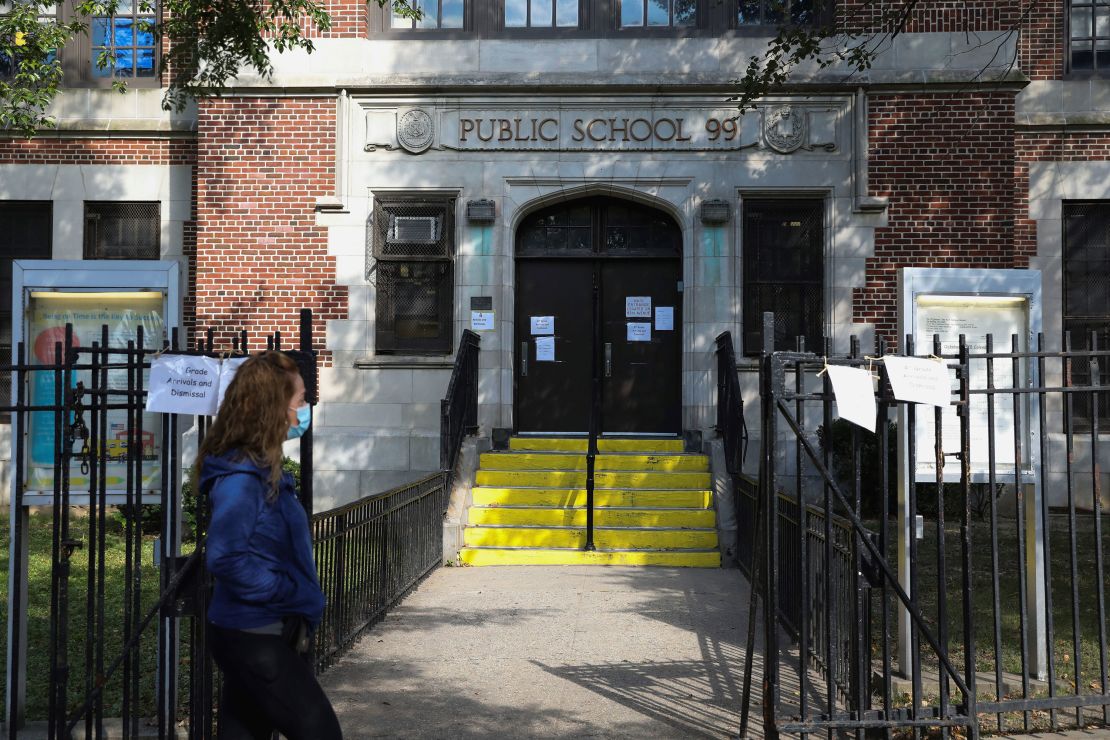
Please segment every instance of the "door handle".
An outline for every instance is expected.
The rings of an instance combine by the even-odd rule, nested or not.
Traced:
[[[604,345],[604,373],[605,377],[611,377],[612,373],[612,343],[607,341]]]
[[[528,375],[528,351],[529,349],[527,341],[521,341],[521,357],[520,364],[522,377]]]

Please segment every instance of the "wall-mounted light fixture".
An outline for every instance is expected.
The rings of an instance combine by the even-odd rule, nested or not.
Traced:
[[[467,201],[466,214],[468,222],[475,223],[491,223],[495,221],[496,217],[496,212],[495,201],[488,199],[479,199]]]
[[[700,220],[705,224],[720,224],[727,223],[730,219],[730,206],[729,201],[718,199],[703,201],[700,207]]]

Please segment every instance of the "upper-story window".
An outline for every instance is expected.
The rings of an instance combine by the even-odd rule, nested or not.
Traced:
[[[504,0],[504,27],[509,28],[578,28],[580,15],[579,0]]]
[[[15,58],[0,51],[0,78],[9,77],[13,76],[16,72],[18,68],[18,52]],[[56,23],[58,19],[57,14],[57,10],[55,5],[46,6],[38,8],[37,14],[40,23]],[[5,15],[11,12],[12,7],[12,3],[0,0],[0,15]]]
[[[648,27],[653,28],[678,27],[693,27],[697,24],[696,0],[620,0],[620,24],[622,28]]]
[[[155,20],[153,8],[143,8],[139,0],[119,0],[115,15],[91,17],[89,30],[90,44],[88,63],[91,76],[96,78],[119,79],[154,78],[156,71],[156,38],[154,30]]]
[[[417,20],[401,16],[395,13],[390,16],[390,28],[403,30],[422,29],[462,29],[464,25],[464,18],[465,4],[464,0],[419,0],[414,5],[423,12],[421,18]]]
[[[737,19],[738,26],[779,25],[811,25],[824,20],[831,5],[830,0],[738,0]]]
[[[1110,0],[1071,0],[1069,16],[1069,67],[1072,72],[1110,72]]]

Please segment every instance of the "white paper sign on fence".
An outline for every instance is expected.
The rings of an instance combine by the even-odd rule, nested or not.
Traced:
[[[553,336],[546,336],[535,338],[536,350],[536,362],[555,362],[555,345]]]
[[[952,388],[949,370],[944,362],[931,359],[888,355],[883,358],[895,399],[943,407],[947,407],[952,399]]]
[[[831,365],[826,367],[833,388],[838,414],[842,418],[872,432],[875,431],[876,416],[877,410],[871,373],[865,369]]]
[[[225,394],[239,367],[247,358],[243,357],[224,360],[221,364],[219,378],[219,385],[217,401],[217,410],[222,405]]]
[[[220,377],[220,361],[216,358],[182,355],[164,355],[152,360],[146,408],[148,412],[176,413],[199,415],[215,415],[217,408]]]
[[[533,335],[554,335],[554,316],[530,316],[530,333]]]

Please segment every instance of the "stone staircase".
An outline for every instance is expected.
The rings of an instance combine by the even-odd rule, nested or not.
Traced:
[[[508,451],[482,453],[460,555],[461,562],[472,565],[575,565],[579,564],[720,567],[720,561],[707,455],[684,453],[682,439],[605,438],[600,441],[595,467],[595,551],[582,551],[586,538],[586,439],[513,437]]]

